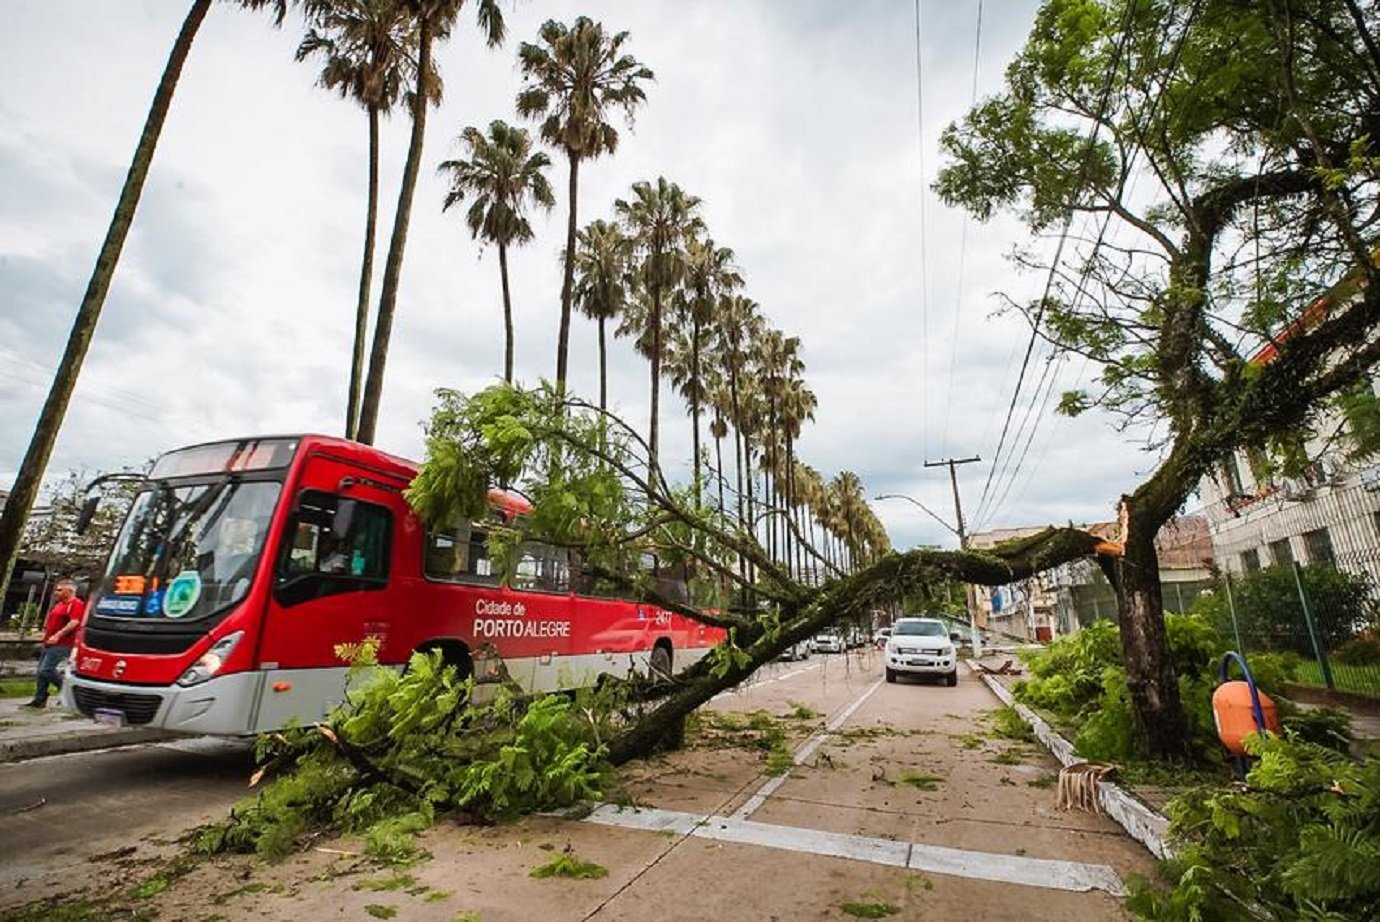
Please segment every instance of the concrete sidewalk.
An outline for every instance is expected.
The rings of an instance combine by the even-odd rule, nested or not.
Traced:
[[[178,735],[161,730],[136,727],[112,727],[98,724],[84,716],[63,710],[58,706],[56,693],[45,710],[37,710],[24,707],[28,697],[0,699],[0,764],[45,756],[132,745],[172,738]]]

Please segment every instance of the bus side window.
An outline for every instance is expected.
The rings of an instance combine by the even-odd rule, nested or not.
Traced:
[[[571,581],[568,552],[563,548],[556,548],[537,542],[525,542],[517,564],[512,588],[545,592],[570,592]]]
[[[494,585],[497,581],[493,574],[492,564],[488,556],[485,532],[467,523],[440,528],[428,528],[425,541],[424,572],[427,578],[440,581]]]

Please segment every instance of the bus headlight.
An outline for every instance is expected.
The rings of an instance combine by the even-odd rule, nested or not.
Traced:
[[[215,644],[191,667],[176,681],[179,686],[188,687],[200,684],[210,679],[219,671],[243,635],[242,630],[226,636]]]

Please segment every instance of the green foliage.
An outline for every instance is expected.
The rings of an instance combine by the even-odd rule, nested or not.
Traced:
[[[1004,707],[991,712],[988,716],[992,734],[998,738],[1021,742],[1035,742],[1036,738],[1033,730],[1013,707]]]
[[[840,904],[840,908],[845,914],[862,919],[879,919],[899,913],[901,908],[892,904],[879,901],[871,901],[865,902],[851,901]]]
[[[1161,866],[1168,891],[1141,884],[1128,904],[1140,917],[1157,920],[1238,919],[1300,919],[1333,920],[1375,918],[1380,912],[1380,759],[1359,763],[1319,746],[1273,737],[1252,737],[1247,745],[1256,759],[1243,787],[1194,790],[1177,798],[1167,807],[1178,846],[1177,857]]]
[[[275,777],[255,796],[237,805],[229,821],[206,830],[199,843],[203,851],[254,851],[271,859],[290,853],[306,833],[322,829],[363,835],[368,854],[387,863],[405,863],[418,857],[414,837],[443,812],[457,811],[497,820],[597,797],[603,781],[607,715],[615,710],[612,692],[582,691],[573,698],[554,695],[525,700],[500,687],[489,704],[472,703],[473,680],[462,680],[435,652],[414,655],[405,674],[373,666],[368,681],[352,690],[345,705],[321,726],[275,733],[261,738],[257,756]]]
[[[1380,638],[1373,636],[1355,637],[1343,644],[1334,651],[1333,656],[1336,661],[1347,665],[1358,666],[1373,666],[1380,665]]]
[[[1025,704],[1044,710],[1073,730],[1073,742],[1080,755],[1092,760],[1122,761],[1142,757],[1145,744],[1136,720],[1121,659],[1119,631],[1111,621],[1098,621],[1074,635],[1059,638],[1045,648],[1023,654],[1032,677],[1015,685],[1015,695]],[[1214,620],[1200,613],[1168,614],[1164,618],[1181,697],[1197,751],[1205,756],[1220,751],[1210,707],[1211,696],[1218,683],[1220,657],[1234,645],[1214,624]],[[1247,659],[1258,686],[1274,696],[1282,711],[1289,711],[1278,695],[1284,682],[1292,678],[1297,661],[1292,655],[1254,654]]]
[[[932,791],[937,790],[939,785],[946,780],[943,776],[928,773],[914,772],[906,770],[900,776],[897,782],[911,786],[923,791]]]
[[[576,879],[601,879],[608,875],[607,869],[596,863],[583,861],[568,852],[557,857],[546,864],[532,870],[528,876],[538,879],[559,878]]]
[[[1270,566],[1232,581],[1230,602],[1234,604],[1237,627],[1250,648],[1294,653],[1310,658],[1314,655],[1292,567]],[[1359,631],[1376,624],[1377,613],[1372,598],[1372,588],[1367,578],[1328,566],[1302,566],[1299,573],[1322,642],[1329,649],[1336,649],[1357,635]],[[1232,636],[1231,607],[1225,592],[1200,595],[1191,608],[1192,613],[1203,615],[1223,636]]]
[[[391,919],[397,915],[397,910],[395,907],[379,904],[367,904],[364,908],[365,912],[372,917],[380,919]]]

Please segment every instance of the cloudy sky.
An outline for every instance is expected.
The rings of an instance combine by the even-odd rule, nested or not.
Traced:
[[[699,197],[711,236],[735,250],[747,290],[776,327],[802,338],[807,380],[820,399],[816,420],[801,439],[801,456],[826,474],[856,470],[870,494],[906,493],[952,521],[948,476],[924,461],[978,455],[960,474],[970,528],[1110,519],[1114,500],[1154,459],[1102,419],[1058,420],[1023,396],[1011,427],[1037,424],[1020,468],[1003,466],[980,504],[1028,333],[1017,316],[997,316],[998,292],[1030,298],[1044,280],[1016,274],[1005,255],[1026,237],[1014,221],[971,224],[925,191],[941,164],[937,136],[979,94],[994,92],[1034,18],[1035,0],[986,0],[976,76],[977,0],[922,2],[918,76],[915,0],[698,0],[526,0],[504,4],[510,40],[487,51],[467,10],[454,38],[439,50],[446,100],[431,113],[385,387],[378,445],[417,458],[435,386],[475,390],[501,375],[503,338],[497,257],[471,241],[458,213],[441,214],[444,186],[434,171],[464,127],[515,118],[516,50],[548,17],[567,21],[582,13],[631,34],[627,49],[657,74],[617,153],[581,168],[580,223],[607,215],[633,182],[663,175]],[[250,433],[341,431],[364,211],[367,123],[362,111],[315,86],[317,67],[291,60],[302,29],[217,3],[201,28],[183,73],[141,203],[49,471],[132,466],[176,445]],[[183,0],[9,0],[0,12],[0,486],[13,479],[67,336],[166,56],[188,6]],[[535,217],[536,241],[511,255],[518,377],[530,382],[553,374],[560,283],[558,265],[567,205],[562,196],[552,214]],[[611,396],[624,414],[646,426],[646,364],[621,340],[612,348]],[[897,546],[954,543],[943,527],[904,500],[876,504]],[[384,126],[380,236],[386,241],[407,139],[401,115]],[[572,387],[597,396],[595,327],[577,317],[572,336]],[[663,399],[665,455],[689,458],[689,425],[676,402]],[[565,190],[565,161],[553,154],[552,185]],[[1086,371],[1074,361],[1056,370],[1070,384]],[[1030,385],[1044,372],[1037,353]]]

